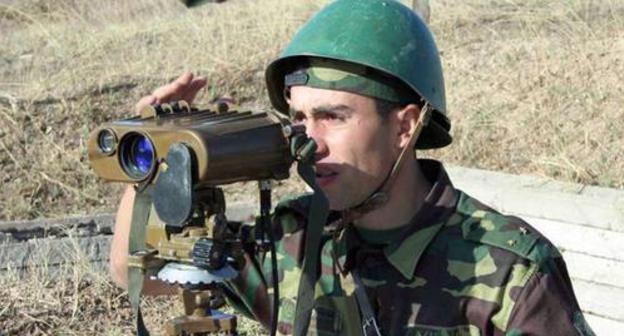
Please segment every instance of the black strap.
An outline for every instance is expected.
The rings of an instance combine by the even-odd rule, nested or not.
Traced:
[[[316,183],[315,178],[315,173],[312,164],[307,162],[299,162],[298,167],[298,173],[307,184],[314,190],[309,209],[309,213],[306,232],[302,273],[299,284],[294,323],[294,336],[302,336],[307,334],[311,313],[314,306],[314,301],[315,286],[318,274],[319,259],[322,235],[324,226],[326,224],[329,211],[329,204],[327,199],[323,192]]]
[[[350,272],[355,282],[355,291],[356,297],[360,311],[362,324],[363,336],[381,336],[381,333],[377,324],[375,317],[374,312],[370,303],[363,284],[358,272],[355,268]]]

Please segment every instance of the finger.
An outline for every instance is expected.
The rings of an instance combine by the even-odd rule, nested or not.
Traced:
[[[166,102],[174,100],[179,100],[183,93],[193,80],[193,73],[184,73],[174,81],[155,90],[153,94],[157,98],[159,103]]]
[[[180,93],[192,80],[193,76],[191,73],[184,73],[174,81],[166,85],[160,87],[153,92],[153,95],[157,97],[158,103],[171,101],[172,100],[177,100]]]
[[[188,86],[186,90],[180,99],[184,100],[190,104],[192,103],[195,98],[197,94],[207,83],[207,79],[203,77],[199,77],[199,78],[194,79]]]
[[[226,93],[222,96],[221,96],[216,100],[217,104],[218,102],[222,102],[230,104],[236,104],[236,99],[232,96]]]
[[[158,98],[153,95],[149,95],[140,99],[138,103],[135,106],[135,114],[139,114],[141,110],[145,107],[149,105],[155,104],[157,103],[157,99]]]

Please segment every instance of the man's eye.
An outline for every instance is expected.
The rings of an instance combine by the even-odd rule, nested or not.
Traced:
[[[319,114],[319,119],[331,121],[340,121],[344,119],[340,116],[336,114],[332,113],[324,113],[320,115]]]
[[[291,122],[295,124],[298,124],[303,123],[305,118],[304,117],[302,114],[297,114],[292,117],[291,118]]]

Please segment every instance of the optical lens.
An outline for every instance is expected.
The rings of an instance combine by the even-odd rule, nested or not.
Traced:
[[[112,154],[114,151],[117,144],[117,139],[115,135],[112,131],[108,129],[104,129],[99,133],[98,138],[98,145],[103,154]]]
[[[141,179],[147,177],[153,168],[155,155],[153,144],[151,142],[146,136],[138,133],[132,133],[125,136],[121,143],[120,156],[120,161],[125,172],[132,178]]]
[[[146,174],[149,172],[153,162],[154,151],[151,143],[148,139],[143,136],[139,136],[141,137],[137,137],[132,146],[132,159],[134,164],[142,174]]]

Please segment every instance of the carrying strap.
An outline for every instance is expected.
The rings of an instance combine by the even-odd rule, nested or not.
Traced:
[[[129,240],[129,255],[137,252],[146,250],[145,239],[145,232],[149,217],[150,210],[152,203],[151,197],[147,190],[136,191],[133,207],[131,226]],[[145,326],[140,308],[140,296],[142,289],[145,275],[143,269],[136,267],[128,267],[128,289],[129,299],[136,321],[137,336],[150,336]]]
[[[309,325],[311,313],[314,306],[315,297],[314,296],[319,267],[319,259],[323,229],[326,223],[329,211],[329,204],[327,199],[323,192],[316,183],[315,178],[315,172],[311,161],[299,161],[297,168],[299,174],[306,183],[313,189],[314,193],[311,198],[306,232],[302,273],[299,284],[294,323],[294,336],[301,336],[306,335]]]
[[[374,312],[370,303],[363,284],[358,272],[355,268],[350,272],[355,282],[355,291],[356,297],[360,311],[362,324],[363,336],[381,336],[381,333],[377,324],[375,317]]]

